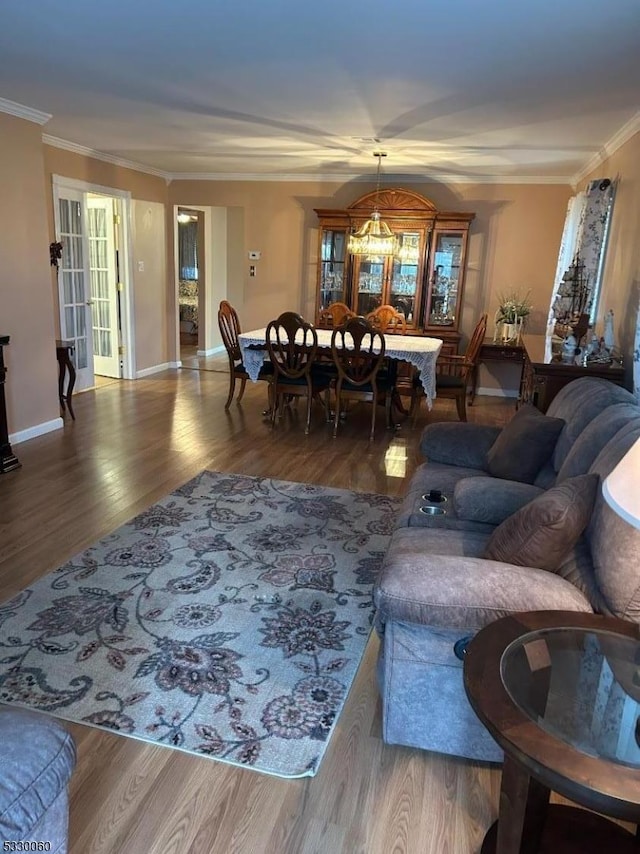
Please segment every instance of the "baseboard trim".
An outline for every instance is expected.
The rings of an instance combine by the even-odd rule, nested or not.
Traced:
[[[62,417],[58,417],[49,421],[41,423],[9,435],[9,440],[10,444],[17,444],[60,429],[64,426],[64,421]]]
[[[498,397],[513,398],[518,398],[519,392],[513,389],[501,389],[493,387],[479,387],[476,391],[476,395],[494,396]]]
[[[223,345],[209,349],[205,350],[197,350],[197,356],[202,357],[206,357],[215,355],[220,354],[225,352],[225,349]]]
[[[181,363],[175,362],[168,362],[150,367],[136,372],[136,379],[141,379],[166,370],[179,367]]]

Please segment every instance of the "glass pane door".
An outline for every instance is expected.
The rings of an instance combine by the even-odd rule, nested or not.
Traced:
[[[324,230],[322,234],[321,250],[320,283],[320,310],[326,309],[332,302],[346,302],[346,279],[345,272],[346,250],[346,232],[342,230]]]
[[[355,270],[355,278],[357,289],[357,301],[355,310],[358,315],[366,315],[383,303],[383,288],[385,280],[385,265],[383,260],[362,258],[357,262]]]
[[[82,195],[60,189],[58,196],[57,212],[58,216],[58,239],[63,246],[59,275],[59,282],[61,329],[62,338],[73,342],[75,351],[73,357],[77,373],[76,386],[78,390],[90,387],[94,385],[91,317],[88,296],[88,268],[86,246],[85,222]]]
[[[421,234],[417,232],[406,232],[398,235],[399,249],[393,259],[390,296],[390,304],[404,315],[409,324],[413,323],[416,316],[416,310],[418,294],[419,274],[421,263]]]
[[[118,350],[117,284],[116,280],[113,201],[107,197],[88,197],[87,202],[89,247],[90,251],[90,276],[91,290],[94,369],[96,374],[116,378],[120,376],[120,362]]]
[[[437,232],[435,236],[434,253],[432,271],[430,301],[428,312],[428,325],[455,325],[457,318],[459,287],[461,279],[463,244],[463,235],[459,232]]]

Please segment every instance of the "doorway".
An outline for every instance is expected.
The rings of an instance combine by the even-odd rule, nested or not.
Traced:
[[[177,241],[179,345],[179,359],[184,367],[197,367],[198,359],[200,319],[201,321],[200,302],[202,262],[202,240],[200,220],[197,212],[178,207],[177,218]]]
[[[96,376],[115,379],[134,378],[133,341],[133,317],[130,288],[130,257],[128,224],[130,205],[130,194],[54,175],[53,185],[56,240],[64,246],[58,276],[58,290],[61,338],[73,343],[76,372],[76,387],[78,391],[95,387]]]

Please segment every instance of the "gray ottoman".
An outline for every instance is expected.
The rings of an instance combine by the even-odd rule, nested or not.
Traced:
[[[75,765],[76,751],[72,737],[58,721],[36,713],[0,705],[0,848],[6,842],[42,843],[37,849],[63,854],[67,851],[68,829],[68,802],[67,785]]]

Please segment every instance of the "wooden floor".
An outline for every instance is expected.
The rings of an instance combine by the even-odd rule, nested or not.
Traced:
[[[415,854],[470,854],[478,851],[483,835],[497,814],[499,772],[485,766],[417,750],[383,745],[380,735],[380,706],[373,672],[378,640],[373,637],[316,778],[288,781],[78,725],[70,725],[78,746],[78,764],[70,786],[70,854],[232,854],[312,854]],[[399,495],[416,464],[419,434],[427,420],[456,420],[453,402],[438,401],[429,415],[424,406],[416,424],[405,423],[398,432],[386,431],[381,409],[375,442],[368,444],[368,405],[353,409],[335,441],[318,408],[310,436],[303,435],[303,405],[272,431],[260,414],[265,405],[265,384],[249,384],[243,402],[223,412],[229,381],[223,373],[184,369],[133,382],[110,383],[74,398],[76,422],[66,421],[64,429],[13,447],[24,467],[0,478],[0,601],[8,597],[79,552],[205,468]],[[481,397],[470,410],[470,420],[503,424],[513,415],[513,402]]]

